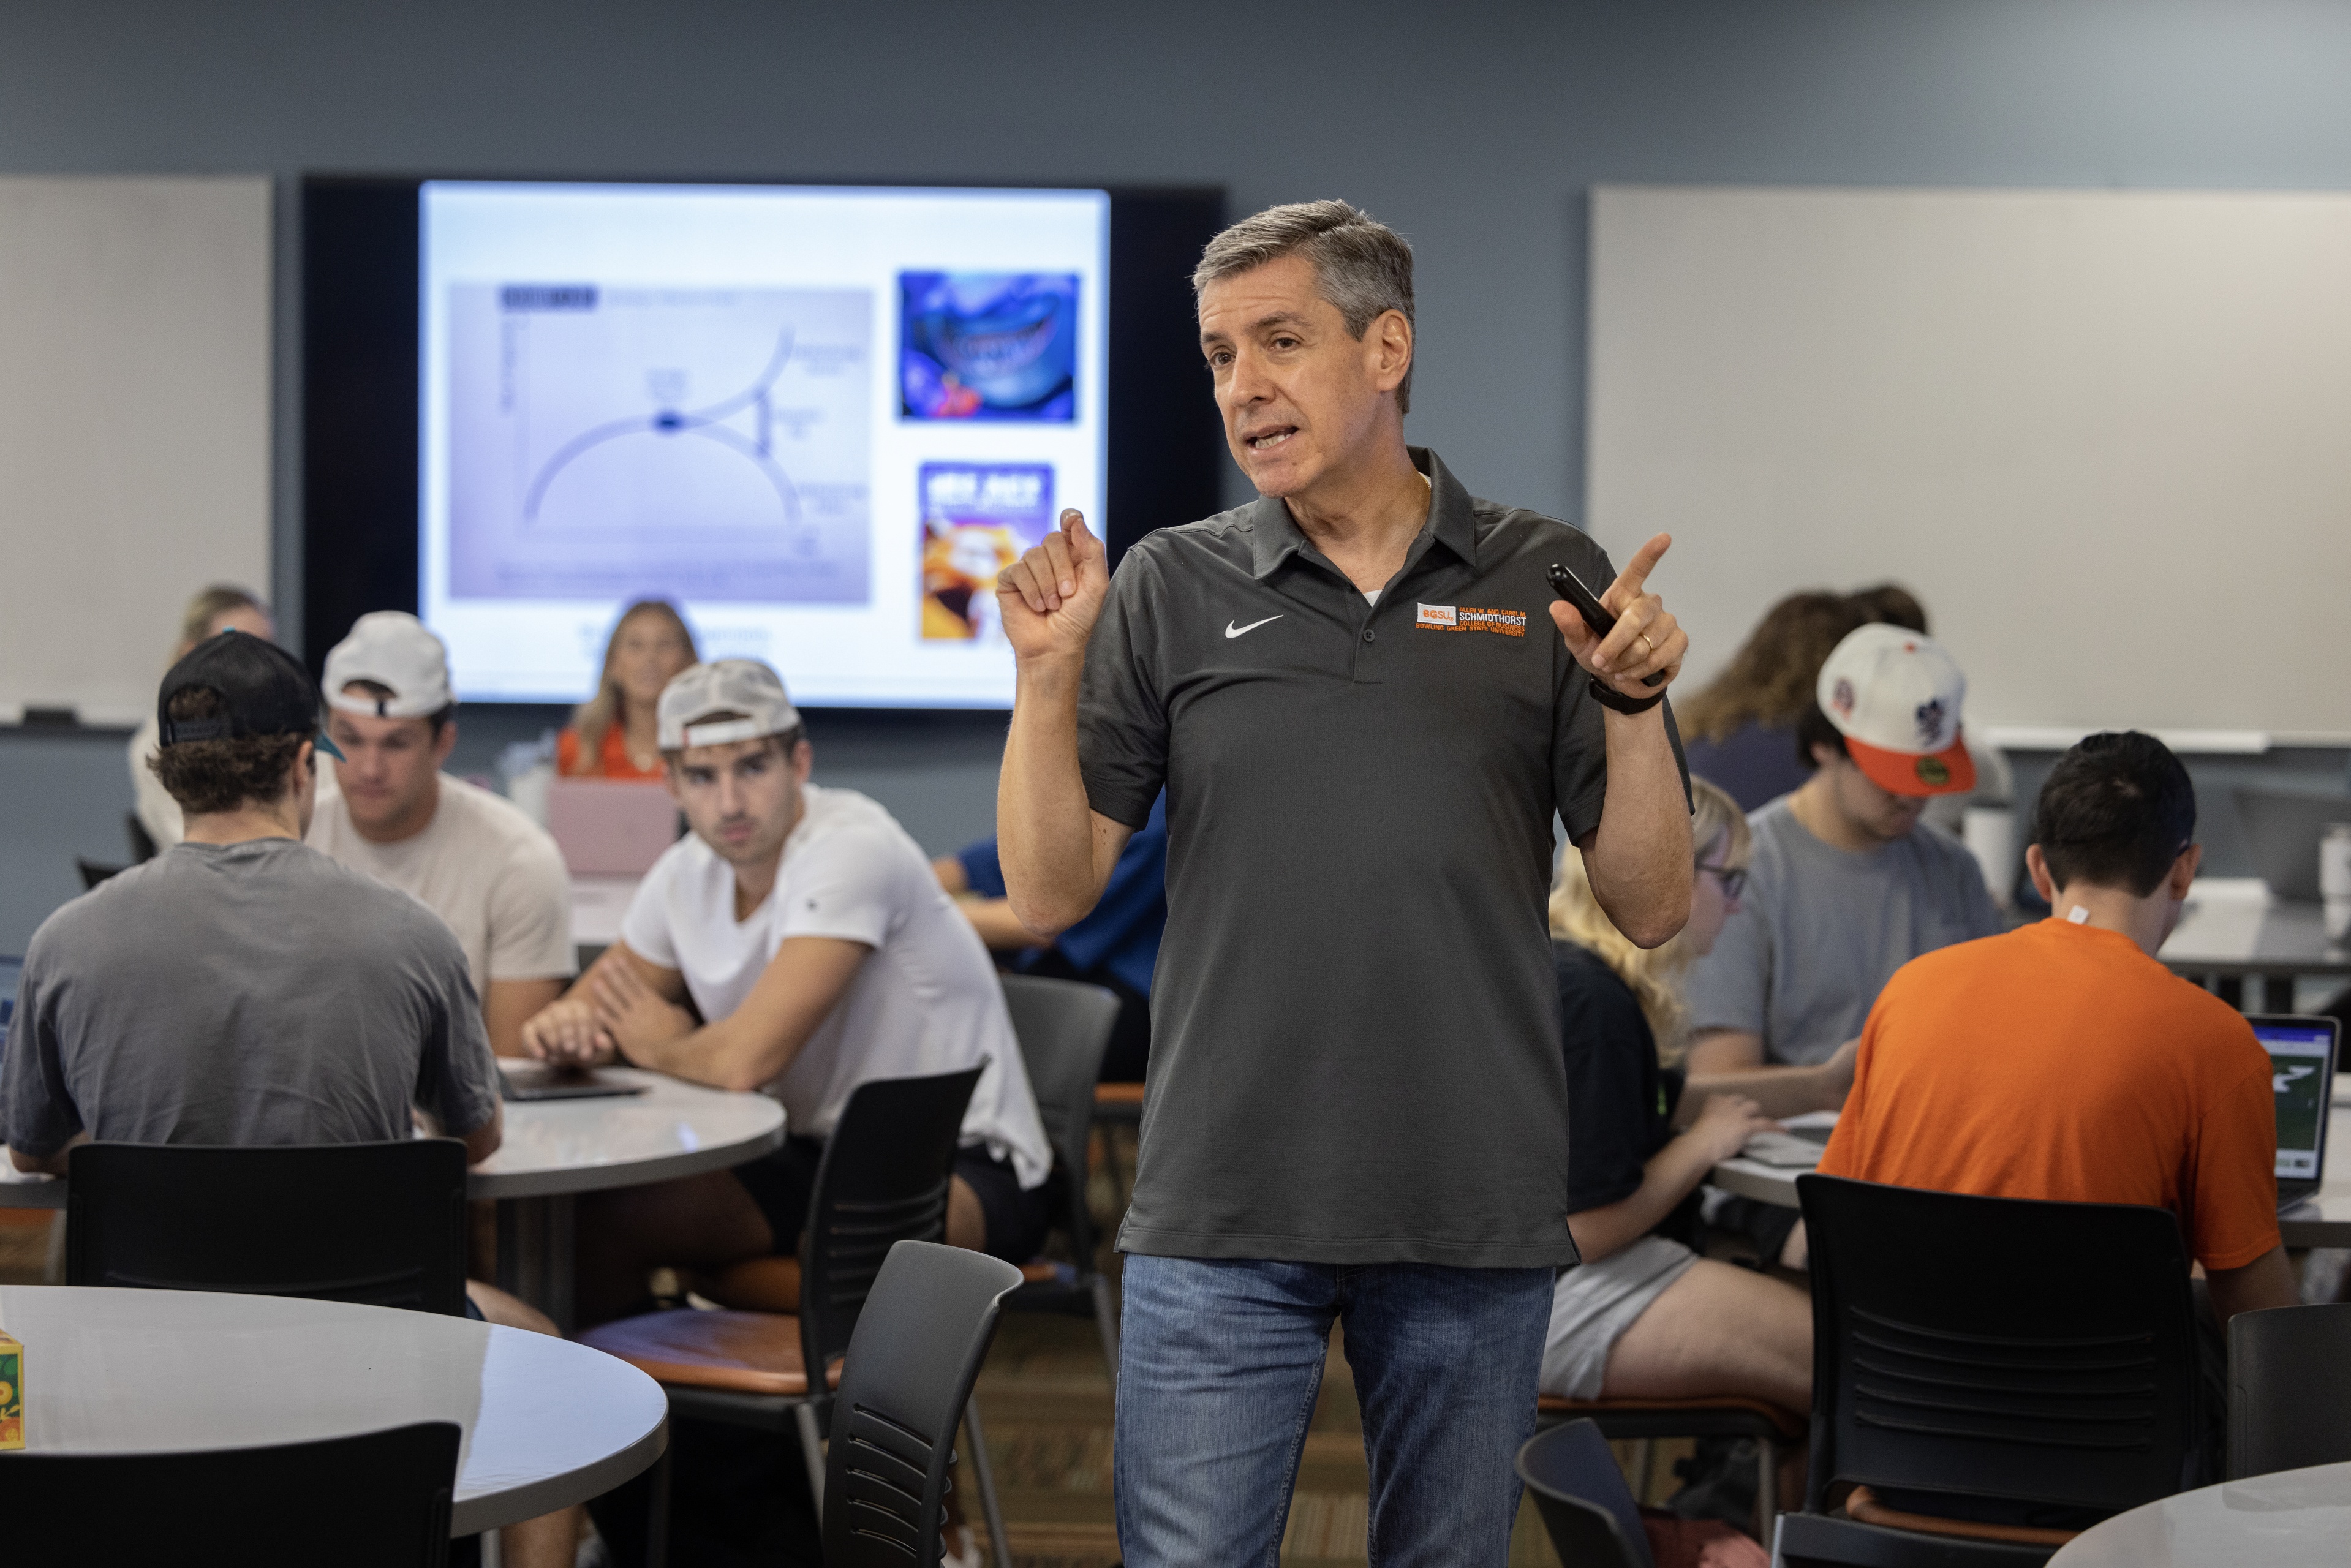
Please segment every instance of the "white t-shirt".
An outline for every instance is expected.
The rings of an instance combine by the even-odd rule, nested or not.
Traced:
[[[396,842],[378,843],[363,838],[351,823],[346,800],[339,794],[331,759],[321,759],[315,814],[305,841],[338,862],[408,893],[431,908],[458,936],[477,996],[494,980],[566,978],[578,972],[571,936],[569,874],[552,837],[517,808],[496,794],[445,774],[439,776],[440,796],[433,819],[422,831]]]
[[[704,1019],[714,1022],[736,1011],[786,939],[824,936],[862,943],[873,949],[835,1006],[783,1074],[764,1088],[784,1104],[794,1134],[828,1137],[853,1090],[868,1081],[956,1072],[987,1058],[961,1128],[964,1145],[984,1143],[994,1157],[1012,1161],[1020,1186],[1033,1189],[1050,1175],[1051,1155],[997,974],[977,935],[940,887],[921,849],[881,806],[855,791],[808,786],[804,816],[785,842],[775,889],[744,920],[736,920],[734,869],[697,836],[684,837],[661,856],[641,883],[621,924],[627,947],[654,964],[679,971]]]

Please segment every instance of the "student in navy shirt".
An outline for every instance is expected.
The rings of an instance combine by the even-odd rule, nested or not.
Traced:
[[[991,950],[1008,957],[1008,967],[1021,972],[1107,986],[1123,1002],[1099,1078],[1105,1082],[1137,1082],[1144,1078],[1150,1043],[1149,994],[1166,914],[1165,885],[1167,833],[1165,796],[1162,792],[1144,827],[1130,838],[1093,912],[1048,945],[1025,929],[1011,914],[994,837],[979,841],[933,863],[935,872]]]

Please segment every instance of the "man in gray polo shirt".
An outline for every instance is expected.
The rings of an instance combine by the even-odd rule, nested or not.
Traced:
[[[1019,674],[999,797],[999,852],[1014,913],[1041,936],[1082,918],[1164,784],[1168,796],[1168,921],[1154,990],[1155,1029],[1138,1178],[1128,1219],[1115,1469],[1122,1549],[1130,1566],[1272,1560],[1333,1321],[1342,1322],[1365,1416],[1373,1558],[1385,1565],[1503,1562],[1517,1500],[1511,1455],[1531,1431],[1553,1270],[1577,1260],[1566,1225],[1566,1092],[1544,909],[1555,812],[1585,852],[1602,904],[1635,941],[1663,943],[1686,918],[1693,863],[1685,780],[1662,693],[1687,643],[1644,580],[1669,540],[1651,539],[1621,579],[1585,535],[1530,512],[1475,500],[1434,454],[1404,443],[1413,352],[1411,252],[1399,237],[1343,202],[1272,208],[1219,235],[1195,273],[1202,340],[1233,454],[1263,495],[1254,505],[1142,539],[1110,582],[1100,546],[1075,515],[1006,574],[998,596]],[[1557,561],[1606,592],[1621,623],[1604,643],[1555,601],[1544,570]]]

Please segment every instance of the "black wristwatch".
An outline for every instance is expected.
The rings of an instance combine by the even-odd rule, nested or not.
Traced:
[[[1590,694],[1602,705],[1620,714],[1637,715],[1646,712],[1663,701],[1667,694],[1661,689],[1652,695],[1637,698],[1625,695],[1595,676],[1588,676]]]

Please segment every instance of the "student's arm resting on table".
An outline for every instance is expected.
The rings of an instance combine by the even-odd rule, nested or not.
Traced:
[[[1718,1093],[1707,1102],[1693,1125],[1675,1137],[1646,1162],[1640,1188],[1614,1204],[1569,1215],[1568,1223],[1579,1251],[1587,1264],[1608,1257],[1650,1231],[1703,1181],[1715,1166],[1736,1155],[1750,1135],[1775,1124],[1750,1100]]]
[[[494,1054],[506,1058],[524,1057],[532,1054],[524,1048],[521,1037],[524,1025],[563,996],[566,983],[562,977],[529,979],[491,980],[487,983],[482,1007],[484,1023]]]
[[[1016,695],[1000,776],[998,809],[998,851],[1011,907],[1020,926],[1049,940],[1086,916],[1102,896],[1134,828],[1092,810],[1079,759],[1078,709],[1089,641],[1111,584],[1104,550],[1076,511],[1063,511],[1060,528],[999,575],[998,593],[1005,632],[1016,653]]]
[[[1745,1066],[1725,1069],[1701,1065],[1699,1048],[1693,1046],[1685,1062],[1689,1074],[1675,1119],[1687,1124],[1701,1113],[1710,1096],[1739,1095],[1755,1103],[1766,1115],[1776,1118],[1842,1108],[1852,1085],[1860,1041],[1849,1040],[1826,1061],[1808,1066]],[[1754,1053],[1761,1056],[1760,1040],[1755,1041]],[[1729,1054],[1729,1051],[1717,1051],[1715,1057]]]
[[[841,998],[873,948],[865,943],[828,936],[787,937],[739,1007],[726,1018],[695,1028],[692,1015],[663,997],[632,966],[601,967],[591,978],[598,1020],[629,1062],[733,1092],[753,1092],[783,1073]]]
[[[462,1135],[467,1165],[477,1165],[494,1154],[503,1143],[503,1103],[494,1106],[490,1119],[482,1125]]]
[[[2301,1304],[2300,1291],[2293,1268],[2282,1245],[2273,1248],[2247,1265],[2232,1270],[2206,1270],[2207,1285],[2216,1318],[2223,1329],[2237,1312]]]
[[[594,983],[602,973],[623,967],[636,976],[663,1000],[681,1005],[688,996],[682,974],[637,955],[624,941],[616,941],[606,947],[588,970],[563,994],[524,1022],[518,1037],[522,1055],[547,1061],[557,1067],[581,1068],[601,1065],[613,1060],[613,1041],[598,1017]]]
[[[77,1133],[66,1145],[48,1155],[34,1155],[12,1146],[8,1149],[11,1160],[18,1171],[62,1176],[67,1175],[68,1156],[72,1146],[89,1140],[87,1133]]]
[[[1688,800],[1667,728],[1663,704],[1634,716],[1604,709],[1606,758],[1606,789],[1599,823],[1577,838],[1595,899],[1621,932],[1640,947],[1656,948],[1675,936],[1687,920],[1694,870]],[[1645,592],[1646,581],[1671,544],[1670,537],[1660,533],[1643,545],[1601,598],[1618,619],[1606,639],[1600,638],[1563,601],[1552,605],[1552,614],[1572,654],[1587,674],[1625,696],[1639,699],[1657,695],[1679,671],[1689,642],[1657,594]],[[1643,678],[1660,673],[1666,677],[1656,688],[1643,685]]]

